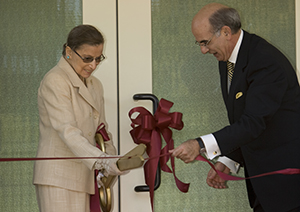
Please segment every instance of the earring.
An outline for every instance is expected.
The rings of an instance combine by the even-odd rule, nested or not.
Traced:
[[[70,59],[69,55],[68,57],[67,55],[67,59]]]

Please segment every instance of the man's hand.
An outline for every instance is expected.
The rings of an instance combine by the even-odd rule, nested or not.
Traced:
[[[221,178],[213,168],[212,167],[208,173],[207,179],[206,181],[209,186],[218,189],[222,189],[227,188],[226,181]],[[215,165],[216,170],[218,170],[226,174],[228,174],[230,173],[230,169],[222,163],[221,162],[217,162]]]
[[[168,152],[172,153],[172,156],[180,159],[186,163],[188,163],[194,161],[195,159],[200,153],[199,154],[200,148],[199,144],[196,139],[192,139],[188,140],[183,143],[176,148]]]

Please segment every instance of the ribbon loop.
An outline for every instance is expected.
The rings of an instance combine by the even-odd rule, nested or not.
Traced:
[[[98,133],[102,135],[104,141],[106,141],[110,140],[110,139],[106,130],[105,127],[104,123],[101,123],[97,128],[96,134],[97,133]]]

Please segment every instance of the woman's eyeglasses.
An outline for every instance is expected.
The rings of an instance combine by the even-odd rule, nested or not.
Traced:
[[[98,63],[102,62],[105,58],[105,57],[102,53],[99,57],[93,58],[95,57],[85,57],[83,58],[76,50],[72,49],[72,51],[76,53],[83,61],[85,63],[90,63],[94,60],[95,60],[97,64]]]

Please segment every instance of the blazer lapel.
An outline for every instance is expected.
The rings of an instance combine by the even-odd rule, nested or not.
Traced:
[[[91,94],[88,89],[81,80],[73,69],[67,62],[62,56],[58,64],[67,74],[73,86],[78,88],[78,94],[82,96],[82,98],[96,110],[99,112],[97,108],[98,108]]]
[[[229,99],[234,100],[235,98],[236,93],[238,90],[238,82],[241,77],[242,73],[243,75],[244,70],[248,63],[248,52],[250,48],[250,34],[245,31],[244,30],[244,35],[239,51],[237,58],[236,65],[235,63],[234,73],[231,85],[229,92]]]
[[[78,86],[79,90],[78,88],[78,93],[93,107],[99,112],[97,108],[99,108],[96,105],[96,104],[93,98],[92,97],[92,96],[88,89],[84,84],[79,78],[77,75],[78,80],[80,81],[81,85]]]
[[[221,84],[222,95],[226,106],[227,107],[228,91],[227,73],[226,63],[227,62],[221,61],[219,63],[219,68]]]
[[[232,80],[229,91],[228,93],[228,84],[227,73],[226,62],[223,61],[219,62],[219,67],[221,78],[221,82],[222,92],[224,100],[227,109],[229,120],[233,120],[234,103],[236,99],[236,93],[239,92],[238,83],[239,79],[241,79],[241,77],[248,62],[248,53],[250,46],[250,34],[245,31],[244,32],[244,36],[240,47],[235,66]]]

